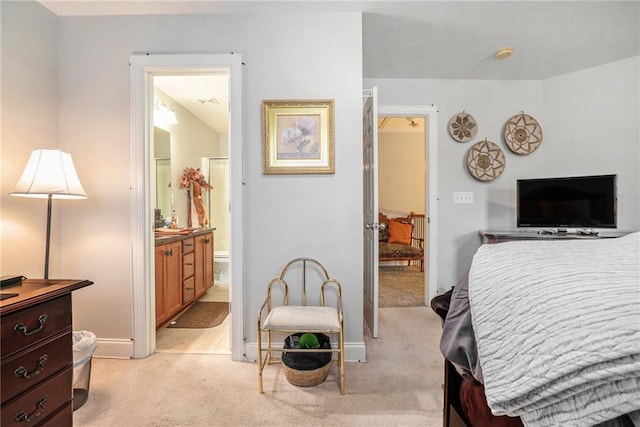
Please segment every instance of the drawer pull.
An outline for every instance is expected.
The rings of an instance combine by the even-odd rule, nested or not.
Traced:
[[[185,265],[189,266],[193,266],[195,264],[193,263],[185,263]]]
[[[48,318],[47,314],[41,314],[38,319],[40,325],[38,328],[28,332],[28,326],[21,322],[15,325],[14,331],[21,333],[25,336],[29,336],[39,332],[42,330]]]
[[[192,287],[188,288],[190,287],[186,288],[186,290],[190,291],[195,289]]]
[[[184,246],[188,247],[192,247],[194,245],[191,243],[185,243]]]
[[[210,240],[211,239],[208,238],[204,239],[204,243],[207,244],[211,243],[210,242]]]
[[[17,422],[23,422],[30,423],[36,418],[43,414],[45,410],[45,405],[48,399],[48,396],[44,395],[37,404],[37,408],[33,413],[29,414],[23,411],[22,411],[16,415],[15,420]]]
[[[36,376],[42,372],[48,359],[48,355],[43,353],[38,360],[36,369],[30,373],[27,370],[27,369],[21,366],[14,371],[14,375],[19,378],[30,379]]]

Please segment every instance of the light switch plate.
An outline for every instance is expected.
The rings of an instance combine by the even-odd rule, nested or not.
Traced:
[[[453,195],[453,200],[454,204],[472,204],[473,202],[473,192],[454,192]]]

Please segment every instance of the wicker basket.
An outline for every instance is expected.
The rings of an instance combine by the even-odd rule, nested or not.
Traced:
[[[284,352],[282,356],[283,368],[287,380],[293,385],[303,387],[308,387],[317,385],[325,381],[327,377],[330,365],[331,357],[331,353],[327,352],[314,352],[309,349],[309,353],[293,352]],[[330,339],[327,335],[316,333],[321,349],[331,349]],[[292,348],[292,338],[295,337],[299,338],[303,333],[297,333],[286,338],[284,344],[284,349]]]
[[[283,368],[286,378],[290,384],[301,387],[309,387],[318,385],[325,381],[328,375],[330,364],[328,364],[320,368],[312,370],[301,370],[293,369],[283,364]]]

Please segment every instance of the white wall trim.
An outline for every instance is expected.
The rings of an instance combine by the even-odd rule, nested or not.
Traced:
[[[116,339],[98,338],[96,350],[93,357],[104,358],[117,358],[128,359],[132,358],[133,352],[133,341],[124,339]]]
[[[230,72],[230,159],[231,166],[230,177],[231,279],[231,347],[233,360],[243,360],[244,332],[243,236],[243,162],[244,140],[243,132],[242,59],[241,54],[213,54],[151,55],[145,54],[133,54],[130,59],[131,69],[131,106],[132,110],[131,143],[132,194],[131,209],[132,310],[133,358],[146,358],[155,351],[155,297],[153,259],[154,250],[152,230],[152,192],[150,187],[151,163],[149,136],[152,131],[151,111],[153,93],[152,74],[194,74],[212,72],[223,67]]]
[[[403,106],[391,105],[379,105],[378,110],[378,116],[405,117],[424,117],[427,122],[427,146],[425,151],[427,158],[427,170],[425,187],[427,191],[427,197],[428,237],[427,254],[428,258],[427,281],[427,292],[425,292],[425,305],[428,305],[430,300],[437,295],[437,273],[438,211],[439,207],[438,184],[438,111],[436,106],[407,105]]]

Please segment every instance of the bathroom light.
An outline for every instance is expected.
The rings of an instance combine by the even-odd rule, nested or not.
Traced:
[[[161,100],[155,102],[154,109],[154,124],[158,126],[168,125],[166,124],[174,125],[178,123],[175,112],[169,107]]]
[[[43,198],[48,198],[45,260],[44,269],[44,279],[48,279],[52,199],[85,199],[87,195],[79,180],[70,154],[54,149],[38,149],[33,151],[29,160],[14,190],[10,195],[22,197]]]

